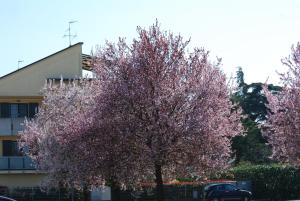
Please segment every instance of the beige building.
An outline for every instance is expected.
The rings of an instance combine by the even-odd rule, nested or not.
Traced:
[[[39,185],[45,174],[37,171],[29,158],[22,155],[18,149],[17,142],[19,137],[18,132],[22,130],[22,123],[25,118],[32,118],[37,111],[38,105],[42,100],[41,90],[47,79],[61,79],[62,76],[65,79],[77,78],[82,77],[83,71],[90,67],[90,56],[82,54],[82,43],[78,43],[67,48],[46,57],[6,75],[0,77],[0,186],[15,187],[31,187]]]

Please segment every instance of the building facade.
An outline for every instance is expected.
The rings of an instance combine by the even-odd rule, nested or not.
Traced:
[[[17,141],[20,136],[18,132],[22,131],[25,118],[33,118],[38,109],[38,106],[43,99],[41,91],[47,79],[61,79],[62,76],[65,79],[72,79],[82,77],[83,69],[89,68],[89,56],[82,54],[82,43],[78,43],[67,48],[46,57],[6,75],[0,77],[0,186],[5,186],[10,188],[21,187],[31,187],[38,186],[45,174],[36,170],[32,161],[26,156],[22,155],[18,147]]]

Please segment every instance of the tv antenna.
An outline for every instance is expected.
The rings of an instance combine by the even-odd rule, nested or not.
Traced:
[[[22,61],[24,60],[18,60],[18,70],[20,67],[20,63],[24,62]]]
[[[76,34],[71,34],[71,24],[78,22],[76,21],[70,21],[68,22],[69,26],[68,24],[68,29],[65,31],[69,33],[67,34],[66,34],[62,37],[68,37],[69,39],[69,46],[71,46],[71,42],[73,38],[74,38],[78,35]]]

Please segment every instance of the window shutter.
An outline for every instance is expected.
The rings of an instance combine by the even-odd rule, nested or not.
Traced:
[[[1,114],[0,117],[3,118],[9,118],[10,116],[10,104],[8,103],[1,103],[0,106],[1,110]]]

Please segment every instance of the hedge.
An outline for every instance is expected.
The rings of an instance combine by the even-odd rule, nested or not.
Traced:
[[[250,180],[252,183],[252,191],[254,199],[264,199],[279,200],[300,199],[300,170],[294,167],[286,166],[276,164],[274,165],[244,165],[235,167],[225,172],[219,174],[216,178],[230,179],[239,181],[246,180]]]

